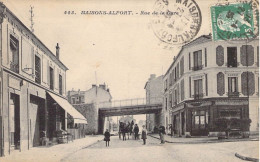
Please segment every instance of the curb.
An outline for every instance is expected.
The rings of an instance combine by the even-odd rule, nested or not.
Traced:
[[[248,161],[259,162],[259,159],[249,157],[241,155],[237,153],[235,153],[235,156],[240,159]]]
[[[250,141],[260,141],[255,139],[250,139],[248,140],[240,140],[236,141],[226,140],[227,141],[223,140],[219,141],[218,140],[214,141],[201,141],[187,142],[174,142],[166,140],[164,141],[167,143],[183,144],[196,144],[211,143],[216,143],[231,142],[235,142]],[[160,139],[159,137],[154,137],[156,136],[150,135],[149,134],[147,135],[153,138],[161,140]]]

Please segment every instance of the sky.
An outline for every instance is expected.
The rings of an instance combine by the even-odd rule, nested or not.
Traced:
[[[152,13],[155,1],[151,0],[131,0],[125,1],[121,0],[99,1],[67,0],[3,0],[5,5],[28,27],[30,27],[30,6],[34,6],[34,33],[55,55],[55,47],[58,42],[60,46],[60,59],[68,68],[66,81],[67,83],[67,91],[72,89],[77,90],[86,90],[92,87],[90,86],[96,83],[101,84],[106,83],[110,89],[113,100],[117,100],[131,98],[141,98],[145,97],[145,93],[144,86],[151,74],[156,74],[158,77],[166,72],[181,47],[180,45],[172,46],[172,49],[164,49],[164,45],[155,35],[151,27],[151,16],[143,15],[80,15],[81,11],[99,10],[114,11],[133,11],[133,13],[139,13],[142,11],[148,11]],[[202,15],[202,24],[197,37],[204,34],[208,34],[211,32],[210,15],[210,6],[220,1],[216,0],[211,1],[205,0],[196,0],[197,3],[200,8]],[[75,11],[77,15],[67,15],[63,13],[66,11]]]

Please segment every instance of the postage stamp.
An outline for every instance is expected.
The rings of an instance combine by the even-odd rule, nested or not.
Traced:
[[[211,9],[211,18],[212,24],[213,40],[217,41],[218,40],[248,40],[254,38],[258,35],[259,31],[259,13],[257,5],[254,0],[250,2],[231,4],[220,5],[212,6]]]
[[[202,21],[202,18],[200,8],[194,0],[157,0],[154,6],[154,10],[151,25],[154,33],[159,40],[167,44],[172,45],[181,45],[189,42],[196,36],[200,29]]]

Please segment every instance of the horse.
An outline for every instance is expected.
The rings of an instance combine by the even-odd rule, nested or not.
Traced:
[[[123,136],[123,140],[126,140],[126,133],[128,137],[129,140],[129,133],[131,135],[132,134],[133,124],[135,123],[131,122],[133,123],[128,122],[127,124],[122,122],[120,122],[119,131],[119,139],[121,139],[121,133]]]

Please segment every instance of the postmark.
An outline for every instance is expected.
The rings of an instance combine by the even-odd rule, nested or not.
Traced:
[[[202,18],[200,8],[194,0],[157,0],[154,6],[154,13],[152,17],[151,24],[153,31],[155,35],[160,41],[165,43],[169,45],[181,45],[189,42],[196,36],[200,29],[202,21]]]
[[[222,4],[224,5],[219,4],[211,7],[211,15],[212,27],[213,39],[214,41],[223,40],[244,40],[248,41],[252,40],[258,36],[259,32],[259,20],[258,22],[259,17],[258,2],[254,0],[254,1],[238,3],[230,4]]]

